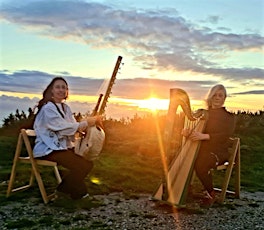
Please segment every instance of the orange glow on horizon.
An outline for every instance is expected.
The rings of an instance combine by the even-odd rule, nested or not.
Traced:
[[[30,93],[16,92],[0,91],[0,96],[4,95],[6,96],[15,97],[24,98],[28,98],[32,99],[35,98],[39,98],[42,96],[39,94]]]
[[[151,97],[144,100],[139,100],[138,102],[138,106],[140,109],[144,109],[148,110],[152,112],[157,112],[159,110],[167,110],[169,105],[169,100],[167,99],[162,99],[154,97]]]
[[[140,99],[124,98],[112,96],[109,98],[108,103],[113,105],[112,113],[116,116],[120,115],[125,116],[128,114],[135,113],[139,112],[156,114],[161,113],[166,113],[169,107],[169,98],[160,98],[155,95],[150,95],[150,97],[144,99]],[[232,112],[243,111],[256,112],[264,109],[263,96],[256,97],[255,95],[233,95],[227,98],[225,105],[228,111]],[[21,98],[28,98],[35,101],[32,103],[35,104],[42,98],[42,93],[37,94],[28,92],[16,92],[0,91],[0,96],[5,96]],[[82,95],[70,94],[66,102],[74,103],[76,102],[87,103],[91,106],[97,102],[99,95],[91,96],[93,95]],[[200,100],[190,99],[191,109],[194,111],[202,108],[206,108],[204,101]]]
[[[99,97],[100,96],[91,96],[83,95],[79,95],[73,94],[75,95],[70,95],[69,98],[70,101],[72,101],[85,102],[90,103],[96,103]]]

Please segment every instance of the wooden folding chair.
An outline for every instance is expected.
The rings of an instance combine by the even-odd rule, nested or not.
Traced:
[[[222,204],[225,200],[226,194],[229,194],[234,195],[235,198],[240,198],[240,138],[234,137],[236,138],[230,138],[230,147],[228,150],[230,154],[229,160],[223,164],[222,165],[218,165],[216,169],[212,170],[212,174],[214,170],[220,171],[224,169],[225,173],[223,180],[222,178],[222,183],[221,188],[214,188],[215,191],[220,192],[220,197],[219,195],[218,203]],[[234,173],[234,191],[228,190],[228,186],[230,185],[230,181],[232,173],[233,171]],[[194,170],[191,182],[191,185],[194,181],[194,179],[196,175]]]
[[[216,170],[225,170],[225,175],[222,184],[221,188],[214,188],[214,190],[222,192],[220,194],[220,196],[218,202],[223,203],[225,199],[227,193],[233,195],[237,198],[241,197],[240,196],[240,138],[234,137],[236,138],[230,138],[232,145],[230,149],[229,150],[230,156],[228,162],[226,162],[222,165],[218,165]],[[227,190],[229,185],[232,172],[236,173],[235,174],[234,183],[234,191]]]
[[[47,195],[47,194],[40,172],[38,165],[53,167],[58,184],[61,182],[61,178],[60,174],[58,170],[57,163],[55,162],[44,160],[35,159],[33,155],[33,153],[31,145],[29,139],[29,137],[33,137],[36,135],[34,130],[29,130],[21,129],[21,131],[18,138],[15,155],[13,160],[13,164],[10,179],[8,186],[7,193],[7,198],[13,192],[14,192],[26,189],[32,186],[35,178],[38,184],[44,203],[46,204],[53,198],[55,194]],[[19,163],[31,164],[31,170],[32,168],[29,184],[21,187],[13,188],[14,183],[18,164]],[[24,157],[21,156],[21,152],[23,144],[24,142],[28,156]]]

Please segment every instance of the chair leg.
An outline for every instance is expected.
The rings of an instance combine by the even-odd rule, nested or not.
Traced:
[[[235,161],[235,171],[236,169],[235,174],[236,172],[235,177],[235,196],[236,198],[240,198],[240,166],[241,168],[240,163],[240,143],[238,143],[238,147]]]
[[[57,166],[55,166],[54,169],[55,176],[57,180],[57,181],[59,185],[62,181],[59,171]]]
[[[227,190],[234,165],[235,163],[236,175],[236,181],[237,185],[235,187],[235,191],[238,193],[234,195],[238,196],[240,188],[240,185],[238,189],[238,183],[240,184],[240,162],[239,145],[239,139],[236,139],[234,145],[232,149],[233,154],[230,158],[228,167],[227,167],[225,176],[224,181],[222,186],[222,190],[220,196],[219,202],[222,203],[223,203],[226,195]],[[237,159],[237,163],[236,161]]]
[[[39,187],[41,194],[42,197],[45,204],[47,204],[49,201],[49,199],[46,192],[43,181],[39,172],[35,164],[36,164],[33,159],[31,159],[32,167],[33,172]]]
[[[38,168],[37,163],[34,158],[34,157],[30,142],[28,138],[28,135],[26,131],[22,129],[18,137],[18,138],[15,155],[14,156],[12,168],[10,178],[8,185],[6,196],[9,197],[12,192],[14,192],[26,189],[32,186],[34,182],[35,177],[43,200],[46,205],[55,195],[54,193],[48,196],[45,189],[43,181],[41,177],[40,172]],[[23,163],[29,163],[30,160],[31,166],[31,173],[29,181],[29,184],[15,188],[16,189],[13,188],[17,169],[18,162]],[[58,168],[52,164],[47,164],[46,166],[54,166],[55,175],[58,183],[62,182],[61,181],[61,177]],[[20,160],[21,149],[22,151],[23,142],[24,142],[28,155],[28,159],[21,158]]]
[[[30,181],[29,182],[29,186],[32,186],[34,182],[35,177],[34,176],[34,172],[32,168],[31,172]]]
[[[16,148],[15,156],[14,156],[12,168],[10,178],[8,185],[7,193],[6,196],[9,197],[9,195],[10,195],[12,191],[13,185],[15,179],[17,163],[18,163],[18,159],[20,155],[22,147],[22,136],[23,135],[19,134],[18,141]]]
[[[226,170],[224,179],[221,189],[220,197],[219,198],[219,203],[223,204],[222,203],[224,202],[226,195],[227,190],[229,183],[232,172],[233,164],[229,164],[229,165]]]

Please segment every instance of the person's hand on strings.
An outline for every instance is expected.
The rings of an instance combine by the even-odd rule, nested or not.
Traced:
[[[192,131],[190,135],[189,134],[189,138],[193,141],[207,140],[211,139],[210,138],[209,134],[205,134],[197,131]]]
[[[182,135],[187,138],[188,137],[189,137],[192,131],[188,128],[184,128],[181,133],[181,135]]]

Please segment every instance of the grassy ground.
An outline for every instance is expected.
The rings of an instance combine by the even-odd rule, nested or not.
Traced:
[[[141,123],[128,126],[120,125],[111,126],[107,127],[107,137],[105,146],[99,160],[95,162],[95,166],[91,174],[86,179],[87,184],[89,189],[89,193],[94,194],[105,194],[117,191],[129,194],[146,193],[153,193],[161,181],[163,172],[162,165],[162,159],[160,154],[157,129],[154,124],[150,126],[143,125],[143,120]],[[264,145],[258,133],[255,135],[236,134],[241,137],[241,185],[243,190],[250,191],[264,191],[264,184],[262,183],[264,175],[263,165],[264,157],[263,151]],[[0,201],[5,201],[5,195],[12,165],[12,161],[16,146],[17,136],[7,136],[1,135],[0,140]],[[49,190],[54,190],[56,186],[56,181],[50,175],[52,171],[45,169],[44,172],[45,183],[48,183]],[[27,179],[27,173],[31,173],[28,168],[20,167],[18,184],[25,183]],[[32,196],[40,196],[36,186],[31,191]],[[219,184],[221,173],[215,176],[215,183]],[[28,196],[28,193],[21,193],[21,195],[15,195],[16,199],[20,196]]]
[[[160,154],[159,139],[159,133],[156,124],[146,122],[146,119],[127,126],[118,123],[114,126],[106,126],[107,139],[103,150],[99,160],[95,162],[95,166],[91,173],[86,179],[87,186],[91,195],[107,194],[114,192],[122,192],[128,198],[136,198],[140,193],[149,194],[153,194],[159,185],[161,181],[163,173],[163,162]],[[21,214],[26,210],[30,213],[33,205],[37,206],[43,202],[37,185],[23,192],[14,193],[8,198],[5,197],[17,140],[17,134],[13,131],[7,130],[7,132],[0,132],[0,207],[10,207],[10,212],[17,212]],[[4,218],[5,227],[9,229],[31,229],[34,225],[38,230],[40,226],[52,226],[59,230],[63,226],[70,225],[71,221],[82,221],[88,217],[81,214],[76,214],[73,218],[69,218],[67,214],[73,213],[77,210],[89,210],[95,207],[102,207],[106,205],[95,199],[75,201],[65,198],[61,198],[49,203],[48,207],[57,212],[61,212],[60,218],[56,218],[53,214],[45,209],[44,213],[38,214],[37,218],[28,219],[22,215],[16,218],[8,215],[0,210],[0,215]],[[241,131],[235,134],[241,138],[241,186],[243,191],[264,191],[263,179],[264,175],[263,165],[264,157],[263,150],[264,152],[263,133],[257,129],[251,132]],[[43,167],[41,171],[48,194],[54,192],[56,185],[56,181],[51,168]],[[19,168],[15,185],[20,185],[24,184],[28,181],[30,174],[30,167],[21,165]],[[215,185],[220,186],[223,176],[223,172],[214,172],[214,179]],[[104,222],[95,222],[91,225],[91,229],[107,229]],[[194,182],[195,190],[201,189],[201,185],[197,179]],[[12,201],[18,201],[24,204],[22,207],[16,207]],[[66,171],[60,169],[62,174]]]

